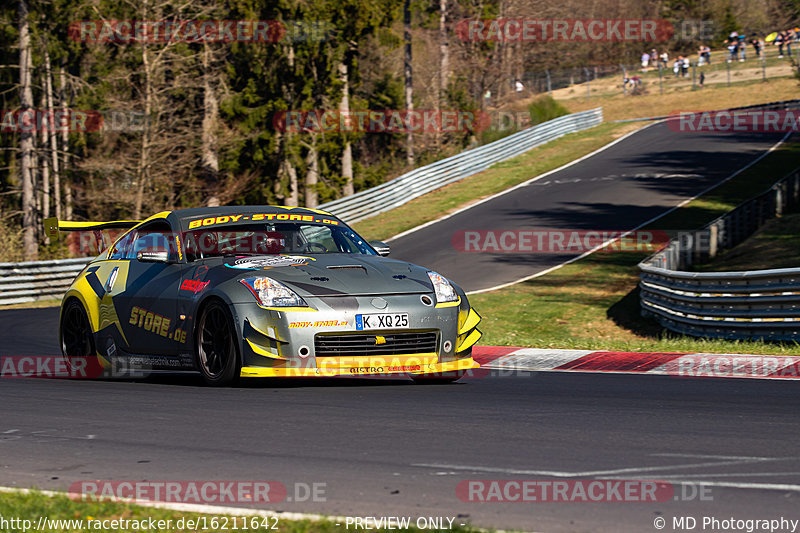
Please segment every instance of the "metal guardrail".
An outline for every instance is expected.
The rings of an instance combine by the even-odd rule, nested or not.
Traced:
[[[684,270],[693,264],[711,259],[722,249],[733,247],[754,233],[766,220],[782,214],[787,208],[800,205],[800,171],[795,170],[764,193],[711,222],[700,230],[683,233],[671,241],[666,248],[640,263],[640,298],[642,314],[654,318],[668,329],[693,336],[738,339],[800,341],[800,268],[731,272],[689,272]]]
[[[334,214],[345,222],[353,223],[385,211],[395,208],[429,192],[487,169],[493,164],[519,155],[535,147],[567,134],[576,132],[596,126],[603,121],[602,108],[595,109],[563,116],[529,128],[483,146],[462,152],[456,155],[416,169],[378,186],[360,192],[350,196],[322,204],[318,207]]]
[[[87,258],[11,263],[0,263],[0,305],[5,305],[31,302],[47,299],[59,299],[64,293],[76,276],[92,258]]]

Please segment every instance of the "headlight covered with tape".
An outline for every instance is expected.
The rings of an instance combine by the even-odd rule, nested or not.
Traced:
[[[459,297],[456,291],[450,282],[445,278],[439,274],[433,271],[428,271],[428,275],[433,285],[437,303],[444,303],[457,301]]]
[[[283,284],[269,277],[251,277],[240,280],[251,292],[262,307],[303,307],[307,306],[306,302],[290,288]]]

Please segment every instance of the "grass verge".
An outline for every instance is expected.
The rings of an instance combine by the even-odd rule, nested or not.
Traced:
[[[485,318],[481,330],[485,333],[480,344],[549,348],[573,348],[629,351],[800,354],[800,344],[726,341],[697,339],[668,332],[654,321],[640,317],[637,263],[647,257],[647,253],[601,251],[545,275],[501,290],[469,296],[470,301]],[[800,157],[800,139],[786,144],[731,180],[652,224],[650,228],[676,230],[697,228],[735,207],[745,200],[763,191],[784,175],[795,168]]]
[[[548,171],[555,169],[598,149],[632,131],[641,128],[644,123],[630,124],[602,124],[586,131],[571,134],[529,151],[516,158],[496,164],[488,170],[436,190],[392,210],[353,224],[354,229],[369,240],[382,240],[455,211]]]
[[[705,271],[727,271],[787,268],[800,268],[800,212],[786,213],[782,217],[770,220],[748,239],[735,247],[720,254],[712,261],[708,263],[694,266],[694,270]]]
[[[33,302],[29,302],[14,304],[4,305],[0,305],[0,310],[11,309],[34,308],[59,307],[61,303],[61,299],[40,300]]]
[[[734,83],[731,87],[719,85],[709,86],[697,91],[672,89],[662,95],[657,92],[643,95],[625,97],[614,94],[596,96],[591,98],[577,97],[560,101],[572,113],[602,106],[604,111],[604,120],[608,121],[669,115],[681,111],[701,111],[721,109],[796,99],[798,98],[798,81],[790,76],[764,82],[753,80]]]
[[[35,491],[26,493],[12,492],[0,492],[0,517],[7,521],[13,519],[30,520],[30,527],[24,529],[21,522],[15,522],[8,530],[0,526],[0,531],[30,531],[37,528],[40,516],[51,522],[36,531],[155,531],[162,533],[193,531],[280,531],[294,533],[330,533],[342,531],[344,524],[338,525],[332,520],[291,520],[282,517],[272,518],[243,515],[212,515],[169,510],[118,502],[90,502],[74,501],[65,495],[51,496]],[[459,533],[469,533],[482,531],[468,526],[459,526],[454,523],[452,531]],[[113,524],[105,520],[128,520],[127,524],[120,522]],[[74,521],[70,523],[52,524],[55,520]],[[423,531],[413,526],[404,531]],[[152,519],[157,525],[153,528],[149,527]],[[134,521],[143,526],[137,527],[132,526]],[[385,528],[374,531],[390,531]],[[189,520],[195,521],[193,525],[188,524]],[[112,527],[116,525],[129,527]]]

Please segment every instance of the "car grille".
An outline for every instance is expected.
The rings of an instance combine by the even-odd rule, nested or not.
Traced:
[[[429,353],[437,351],[438,331],[424,332],[382,333],[335,335],[319,334],[315,336],[315,357],[356,356],[373,356]],[[385,343],[379,345],[377,337],[383,337]]]

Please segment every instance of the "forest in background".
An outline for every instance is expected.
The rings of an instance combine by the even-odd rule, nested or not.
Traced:
[[[296,131],[276,127],[276,118],[288,110],[480,110],[487,104],[483,96],[490,90],[493,106],[513,97],[515,80],[524,79],[527,72],[593,65],[636,63],[644,50],[668,48],[671,54],[694,52],[701,42],[719,46],[732,31],[763,34],[792,26],[800,17],[800,0],[404,0],[114,0],[16,0],[0,6],[0,91],[4,121],[0,125],[0,257],[6,260],[36,259],[47,247],[40,221],[52,215],[67,220],[138,219],[164,209],[212,205],[270,203],[313,206],[375,185],[479,142],[476,130],[376,133],[360,131]],[[476,42],[459,39],[456,29],[460,21],[471,18],[602,19],[666,19],[679,29],[683,21],[704,22],[711,35],[677,35],[667,43],[615,42]],[[134,42],[109,42],[75,37],[80,21],[138,21],[220,20],[270,21],[282,30],[268,42],[222,42],[218,40]],[[33,109],[47,113],[74,110],[89,118],[87,127],[61,131],[21,131],[9,122],[16,112]]]

